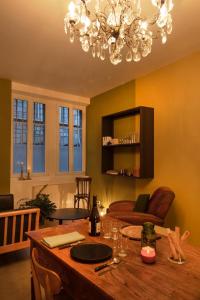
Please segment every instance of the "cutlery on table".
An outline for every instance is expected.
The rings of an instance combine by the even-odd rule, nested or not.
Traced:
[[[76,241],[78,242],[68,243],[63,245],[57,248],[60,250],[67,248],[69,248],[79,244],[80,243],[82,242],[80,241]]]
[[[111,265],[115,264],[119,264],[121,260],[117,257],[114,257],[111,261],[105,264],[103,264],[99,266],[98,265],[95,269],[95,272],[97,272]]]

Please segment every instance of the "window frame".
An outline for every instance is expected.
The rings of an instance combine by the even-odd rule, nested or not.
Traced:
[[[35,94],[31,94],[18,92],[14,91],[12,94],[12,121],[11,142],[11,177],[15,178],[19,177],[19,173],[14,173],[13,166],[13,148],[14,124],[13,119],[14,115],[13,108],[14,99],[26,100],[28,102],[27,139],[27,170],[31,170],[31,179],[38,177],[44,178],[49,177],[48,181],[53,181],[54,176],[58,178],[69,176],[70,177],[85,174],[86,166],[86,104],[85,103],[81,104],[72,101],[61,99],[57,99],[60,97],[48,97]],[[37,102],[45,104],[45,173],[32,173],[33,165],[33,102]],[[60,172],[59,169],[59,108],[60,106],[69,108],[69,172]],[[73,112],[74,109],[78,109],[82,111],[82,171],[74,171],[73,168]],[[52,119],[57,121],[56,124],[52,125]],[[52,137],[52,130],[53,128],[53,140]],[[67,96],[66,99],[70,99]],[[25,176],[28,173],[24,173]]]
[[[68,102],[57,101],[56,105],[57,119],[58,120],[56,124],[56,156],[58,159],[56,160],[57,164],[56,168],[57,170],[56,176],[61,176],[65,174],[74,174],[76,175],[80,173],[85,173],[86,169],[86,110],[85,106],[82,105],[72,104]],[[59,141],[60,143],[59,137],[60,139],[59,132],[59,107],[67,107],[69,110],[69,172],[64,172],[59,171]],[[74,129],[73,126],[73,111],[74,109],[78,109],[82,111],[82,171],[74,171],[74,165],[73,167],[74,161],[73,140]]]

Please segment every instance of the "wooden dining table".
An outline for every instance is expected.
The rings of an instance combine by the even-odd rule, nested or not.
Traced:
[[[128,255],[117,265],[105,269],[98,272],[94,271],[95,267],[102,263],[95,264],[81,263],[72,259],[70,255],[70,248],[59,249],[58,247],[51,249],[45,246],[41,241],[43,237],[62,234],[77,231],[86,236],[85,242],[102,243],[106,244],[112,247],[112,240],[106,239],[102,237],[92,237],[88,235],[88,220],[79,220],[67,225],[59,225],[55,227],[47,228],[28,232],[27,235],[30,239],[31,243],[31,248],[36,247],[39,253],[39,257],[42,264],[58,273],[62,280],[64,289],[71,295],[72,299],[83,300],[81,299],[94,300],[114,299],[121,300],[132,300],[136,299],[147,300],[200,300],[200,248],[187,244],[185,245],[184,249],[186,256],[186,260],[185,264],[179,265],[168,261],[169,249],[167,238],[163,236],[156,244],[156,264],[147,264],[143,263],[140,256],[141,246],[139,241],[128,240]],[[32,293],[32,299],[34,299],[34,293]]]

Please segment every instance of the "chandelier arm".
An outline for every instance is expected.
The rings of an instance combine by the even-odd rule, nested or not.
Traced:
[[[91,16],[89,15],[91,14],[88,8],[85,0],[81,0],[81,3],[82,1],[84,8],[85,6],[86,14],[87,16]]]
[[[151,19],[153,20],[148,22],[150,26],[151,24],[152,26],[155,25],[159,17],[159,13],[158,13]]]
[[[120,16],[120,28],[122,24],[122,19],[126,9],[124,8],[122,11],[121,15]]]
[[[107,0],[113,12],[113,13],[115,20],[116,25],[117,23],[117,19],[115,11],[115,9],[114,4],[113,6],[110,0]]]
[[[97,20],[98,20],[100,25],[100,29],[106,34],[109,32],[110,37],[111,35],[110,31],[105,28],[107,27],[104,28],[102,24],[102,23],[97,15],[96,14]],[[102,14],[106,21],[106,15],[102,13]]]

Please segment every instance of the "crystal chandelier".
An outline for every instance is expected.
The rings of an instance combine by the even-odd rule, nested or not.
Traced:
[[[115,65],[120,64],[124,55],[127,62],[135,61],[136,62],[140,61],[142,57],[146,57],[151,51],[153,39],[160,37],[163,44],[165,44],[167,40],[167,34],[172,33],[172,21],[171,12],[173,8],[173,0],[151,0],[155,13],[150,17],[142,17],[142,11],[141,0],[74,0],[76,3],[72,1],[69,5],[68,11],[64,19],[65,30],[66,34],[69,32],[70,41],[74,43],[75,35],[79,38],[82,48],[86,52],[92,51],[92,56],[105,60],[107,50],[108,52],[111,63]]]

